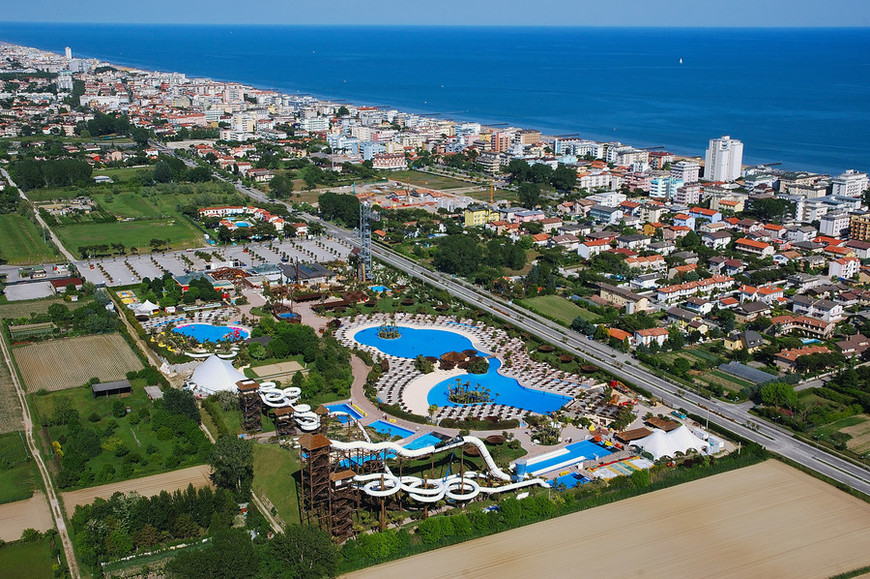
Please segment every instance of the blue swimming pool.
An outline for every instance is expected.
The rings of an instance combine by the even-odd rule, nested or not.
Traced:
[[[607,455],[612,452],[591,440],[587,440],[568,445],[564,448],[526,461],[520,460],[516,462],[517,474],[522,475],[526,473],[535,476],[540,473],[544,473],[557,468],[567,468],[583,460],[590,460]]]
[[[201,343],[205,342],[236,341],[242,340],[248,338],[249,332],[239,327],[231,326],[216,326],[211,324],[199,323],[178,326],[172,329],[173,332],[192,337]]]
[[[389,291],[389,287],[382,285],[371,285],[373,286],[369,286],[369,289],[376,292],[381,293],[388,291]]]
[[[278,314],[278,317],[284,319],[291,319],[298,318],[301,316],[297,313],[291,312],[286,312],[284,313]]]
[[[420,437],[413,440],[410,443],[403,445],[405,449],[414,450],[434,445],[442,441],[441,438],[431,433],[427,433]]]
[[[362,344],[374,347],[387,354],[407,358],[414,358],[419,355],[439,357],[446,352],[453,351],[475,350],[471,340],[461,334],[447,330],[410,328],[399,326],[401,336],[396,339],[383,339],[378,337],[378,327],[367,328],[356,333],[354,339]],[[488,373],[479,375],[469,375],[461,379],[489,388],[494,402],[542,414],[558,410],[572,399],[568,397],[523,387],[517,380],[501,375],[497,371],[502,363],[497,359],[491,357]],[[438,383],[428,394],[428,403],[440,406],[460,406],[447,400],[448,386],[455,384],[455,378]],[[483,356],[488,353],[480,352]]]
[[[325,407],[331,412],[341,412],[345,413],[354,419],[358,420],[363,417],[361,414],[348,404],[340,404],[338,405],[329,405]],[[339,415],[335,418],[341,423],[345,423],[349,420],[348,416],[343,415]]]
[[[373,327],[361,330],[355,334],[354,339],[361,344],[371,346],[389,355],[412,359],[419,355],[439,357],[446,352],[474,349],[472,342],[467,338],[460,334],[443,330],[414,328],[399,326],[400,337],[395,339],[385,339],[378,337],[378,327]]]
[[[384,434],[387,434],[391,436],[398,436],[402,438],[406,438],[414,434],[414,431],[400,427],[382,420],[378,420],[368,425],[372,429]]]
[[[575,474],[566,474],[558,477],[552,480],[550,484],[554,488],[561,485],[566,489],[574,488],[580,484],[589,483],[589,479]]]

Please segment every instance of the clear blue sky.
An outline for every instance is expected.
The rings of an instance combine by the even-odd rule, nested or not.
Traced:
[[[870,26],[870,3],[865,0],[660,0],[549,0],[545,2],[523,0],[321,0],[150,0],[135,2],[124,0],[9,0],[3,8],[0,21],[218,24],[374,25],[452,25],[495,26],[514,25],[565,26],[777,26],[800,27],[835,26]]]

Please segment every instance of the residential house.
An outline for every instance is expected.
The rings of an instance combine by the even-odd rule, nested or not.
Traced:
[[[634,333],[635,344],[639,346],[641,345],[648,346],[655,342],[661,347],[667,339],[669,333],[667,329],[663,328],[651,328],[649,329],[636,330]]]
[[[746,302],[733,308],[735,315],[735,321],[740,324],[746,323],[754,320],[760,316],[767,314],[772,309],[769,305],[760,301],[753,301],[751,302]]]
[[[776,365],[781,371],[788,372],[794,372],[797,359],[803,356],[820,353],[829,353],[830,351],[826,346],[807,346],[800,348],[790,349],[784,350],[775,355],[774,359]]]
[[[648,298],[639,295],[629,290],[604,283],[599,283],[599,296],[611,304],[620,309],[624,308],[627,314],[631,314],[649,310],[649,304]]]
[[[591,206],[588,216],[596,222],[607,224],[618,224],[623,218],[623,211],[617,207],[610,207],[599,204]]]
[[[610,241],[602,239],[600,240],[588,240],[578,245],[577,252],[579,256],[585,259],[588,259],[606,250],[610,249]]]
[[[712,223],[716,223],[721,221],[722,217],[721,213],[716,210],[699,207],[694,207],[689,211],[689,215],[697,221],[703,220]]]
[[[825,299],[818,299],[803,295],[795,295],[792,299],[792,312],[798,315],[803,315],[815,318],[821,319],[827,322],[838,322],[844,318],[844,306],[840,303]]]
[[[738,251],[763,258],[768,257],[772,257],[775,252],[774,247],[769,244],[749,239],[745,237],[737,240],[735,246]]]
[[[833,332],[835,324],[831,322],[827,322],[823,320],[801,315],[784,315],[772,317],[771,321],[776,331],[781,334],[793,332],[821,339],[827,339]]]
[[[748,330],[739,335],[743,347],[747,352],[752,353],[756,351],[765,345],[765,342],[761,334],[752,330]]]
[[[705,246],[715,249],[725,249],[732,240],[731,234],[726,231],[713,231],[715,232],[705,233],[702,236],[702,241]]]
[[[850,279],[858,274],[861,264],[860,260],[856,257],[840,257],[842,258],[832,260],[828,264],[828,276],[844,279]]]
[[[858,333],[849,337],[845,340],[840,341],[836,343],[837,347],[844,356],[852,358],[861,357],[864,352],[870,348],[870,339],[862,334]]]
[[[623,235],[616,238],[617,246],[619,248],[624,248],[636,251],[642,251],[648,247],[651,242],[651,238],[648,236],[640,234],[630,234],[628,235]]]

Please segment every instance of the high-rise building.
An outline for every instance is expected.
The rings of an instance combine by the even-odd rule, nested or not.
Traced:
[[[718,139],[711,139],[705,157],[704,178],[709,181],[733,181],[740,177],[742,166],[743,145],[741,141],[732,139],[726,135]]]
[[[832,194],[853,197],[860,197],[864,190],[868,188],[868,175],[854,170],[847,170],[846,172],[831,180],[832,188]]]
[[[71,48],[67,46],[66,48],[65,46],[65,56],[66,60],[70,60],[72,59],[72,55]]]

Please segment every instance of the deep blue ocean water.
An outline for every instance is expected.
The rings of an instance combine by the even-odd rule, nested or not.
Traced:
[[[75,56],[99,58],[120,64],[242,82],[257,86],[421,113],[444,113],[444,117],[538,128],[549,134],[575,134],[594,139],[617,140],[644,147],[661,145],[677,153],[702,155],[709,139],[726,133],[745,142],[745,163],[782,162],[787,167],[838,173],[848,168],[870,169],[867,141],[870,130],[870,29],[737,29],[316,27],[18,24],[0,23],[0,39],[59,52],[71,45]]]

